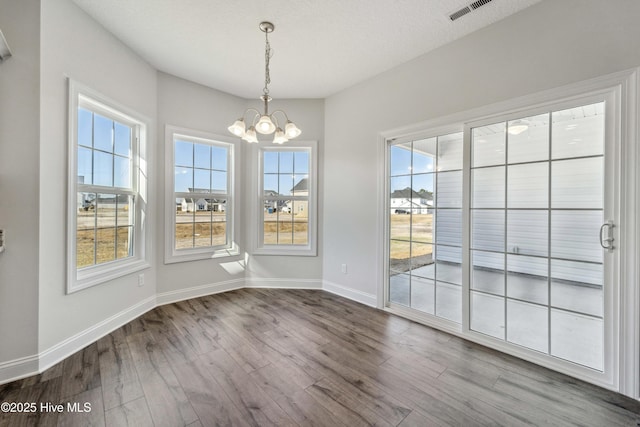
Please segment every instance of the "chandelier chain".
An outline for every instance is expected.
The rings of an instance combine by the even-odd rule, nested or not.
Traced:
[[[272,55],[272,52],[268,38],[268,31],[265,31],[265,85],[263,89],[263,94],[268,97],[269,91],[268,85],[271,83],[270,74],[270,59]]]

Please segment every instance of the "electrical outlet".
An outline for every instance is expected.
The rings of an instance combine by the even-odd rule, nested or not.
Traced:
[[[341,271],[343,274],[347,274],[347,264],[342,264],[341,267]]]
[[[138,275],[138,286],[140,287],[144,286],[145,280],[144,273],[142,273]]]

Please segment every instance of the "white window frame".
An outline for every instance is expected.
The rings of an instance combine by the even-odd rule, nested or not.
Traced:
[[[255,214],[253,224],[255,228],[252,232],[253,238],[252,251],[253,255],[276,255],[299,256],[317,256],[317,190],[318,186],[317,161],[317,141],[290,141],[281,146],[265,145],[261,144],[257,147],[253,157],[257,163],[255,169],[259,175],[252,180],[254,184],[252,210]],[[305,151],[309,153],[309,195],[302,198],[308,200],[308,241],[307,245],[295,244],[282,244],[276,245],[264,244],[263,233],[264,214],[263,201],[263,180],[264,176],[263,169],[263,156],[265,151],[277,152],[298,151]],[[288,200],[296,198],[293,196],[280,196]]]
[[[67,235],[67,295],[150,267],[148,244],[146,233],[147,185],[148,178],[147,161],[147,131],[150,120],[136,112],[114,101],[94,90],[69,78],[68,148]],[[135,209],[133,232],[133,256],[78,269],[76,265],[77,249],[77,194],[79,190],[77,180],[77,144],[78,111],[80,107],[85,108],[101,115],[132,127],[132,144],[131,189],[122,189],[114,187],[92,186],[106,193],[127,193],[133,196]]]
[[[164,260],[165,264],[218,258],[238,255],[240,253],[238,244],[236,242],[235,225],[236,219],[235,190],[236,186],[235,171],[238,167],[237,162],[239,156],[237,152],[238,142],[228,137],[191,129],[183,128],[171,125],[166,125],[165,130],[165,251]],[[174,178],[175,157],[174,148],[176,139],[185,141],[216,146],[223,146],[228,149],[227,170],[227,194],[220,194],[212,193],[207,195],[213,197],[218,196],[226,200],[226,210],[227,220],[226,224],[227,236],[225,245],[180,249],[175,248],[175,203],[176,197]]]

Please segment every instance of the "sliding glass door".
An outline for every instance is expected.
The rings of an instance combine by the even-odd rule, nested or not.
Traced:
[[[526,112],[479,120],[460,125],[461,132],[401,138],[387,142],[387,268],[386,303],[389,308],[432,324],[442,326],[482,343],[558,367],[608,375],[615,357],[613,334],[616,314],[612,307],[615,259],[613,235],[616,213],[615,129],[614,107],[609,94],[531,108]]]

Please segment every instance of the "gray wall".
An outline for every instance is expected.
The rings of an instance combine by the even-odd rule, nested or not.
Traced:
[[[155,294],[155,269],[145,270],[145,286],[137,287],[137,274],[133,274],[66,296],[66,229],[67,137],[68,95],[67,76],[79,81],[119,103],[151,119],[148,138],[149,160],[153,164],[156,152],[155,118],[156,114],[156,71],[81,10],[69,0],[49,0],[42,2],[41,17],[41,53],[40,136],[40,180],[39,311],[39,351],[45,351],[68,338],[88,329]],[[155,195],[157,176],[156,171],[150,169],[149,194]],[[151,227],[155,224],[156,214],[150,209],[148,220]]]
[[[5,230],[7,237],[7,250],[0,255],[0,344],[0,362],[33,355],[37,350],[38,302],[38,232],[39,126],[40,10],[40,0],[0,0],[0,27],[13,53],[13,57],[0,64],[0,227]]]
[[[376,198],[379,173],[379,157],[378,136],[380,132],[428,120],[622,70],[640,66],[640,2],[627,0],[604,2],[593,0],[546,0],[506,19],[353,87],[327,98],[325,117],[325,169],[332,172],[324,175],[324,236],[323,280],[371,295],[376,294],[383,267],[378,253],[377,217],[380,206]],[[340,273],[341,263],[349,264],[348,275]],[[338,206],[357,206],[358,209],[334,209]]]

